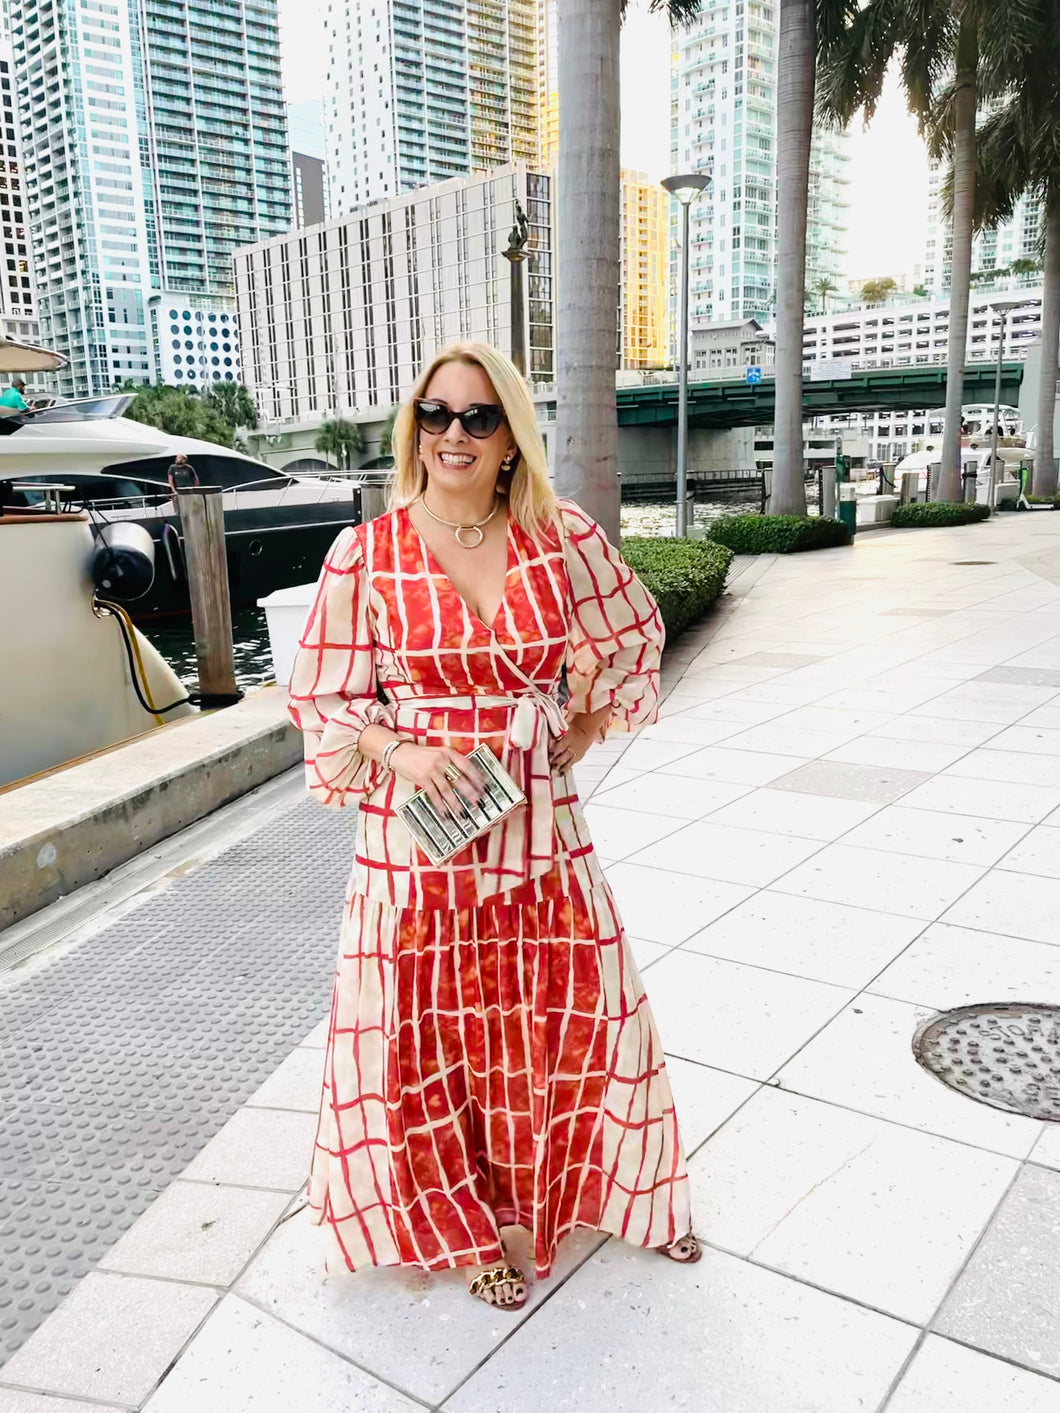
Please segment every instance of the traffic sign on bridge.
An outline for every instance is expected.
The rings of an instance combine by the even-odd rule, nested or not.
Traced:
[[[761,383],[762,379],[762,369],[759,367],[749,367],[746,372],[746,380],[749,385],[755,385]]]

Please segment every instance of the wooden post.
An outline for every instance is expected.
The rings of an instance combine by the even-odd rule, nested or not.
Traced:
[[[233,642],[225,541],[222,489],[216,485],[177,489],[176,498],[182,525],[198,667],[200,707],[209,709],[230,705],[240,700],[244,694],[235,686]]]

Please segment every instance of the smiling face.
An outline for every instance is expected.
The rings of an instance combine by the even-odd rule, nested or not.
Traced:
[[[446,495],[485,497],[493,492],[505,457],[516,449],[510,430],[504,420],[490,437],[483,439],[471,438],[454,416],[445,432],[432,434],[418,427],[418,448],[431,486]],[[485,371],[477,365],[453,361],[443,365],[436,371],[422,395],[423,399],[444,402],[455,414],[475,404],[499,404],[499,399]]]

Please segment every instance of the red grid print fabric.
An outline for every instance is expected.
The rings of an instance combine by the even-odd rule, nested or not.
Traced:
[[[342,533],[328,555],[291,678],[291,716],[305,733],[308,786],[326,805],[360,805],[357,842],[339,950],[321,1112],[309,1189],[313,1218],[329,1227],[348,1266],[412,1264],[431,1269],[501,1260],[499,1227],[516,1223],[531,1230],[538,1275],[547,1273],[561,1236],[579,1226],[611,1232],[639,1245],[663,1245],[689,1229],[688,1183],[659,1039],[569,774],[552,774],[547,751],[560,673],[566,668],[570,713],[612,706],[612,728],[635,728],[654,719],[663,631],[655,604],[591,519],[565,503],[560,533],[542,545],[510,523],[506,591],[493,624],[481,623],[450,583],[403,509]],[[394,810],[412,788],[358,754],[357,737],[371,722],[383,722],[410,740],[468,751],[488,743],[525,790],[527,806],[439,868],[418,851]],[[529,701],[533,725],[526,744],[512,744],[512,718]]]

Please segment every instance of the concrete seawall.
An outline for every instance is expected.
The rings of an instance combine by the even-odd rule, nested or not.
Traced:
[[[286,716],[286,694],[274,687],[260,689],[236,706],[174,724],[0,794],[0,930],[105,874],[155,844],[290,768],[301,758],[301,739]]]

